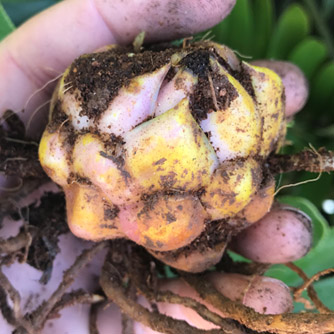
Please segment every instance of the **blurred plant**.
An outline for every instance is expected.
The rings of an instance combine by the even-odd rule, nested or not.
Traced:
[[[58,2],[60,0],[0,0],[0,40],[14,29],[10,30],[7,28],[13,27],[17,27],[32,16]],[[9,20],[6,25],[3,21],[3,17],[7,16]]]

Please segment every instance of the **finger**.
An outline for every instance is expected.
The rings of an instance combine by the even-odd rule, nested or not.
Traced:
[[[205,320],[199,316],[197,312],[189,308],[179,304],[161,303],[156,304],[160,313],[161,313],[179,320],[184,320],[190,325],[197,328],[207,330],[211,329],[218,328],[217,326]],[[200,297],[193,288],[192,288],[182,280],[178,278],[178,279],[161,280],[159,289],[163,291],[170,291],[182,297],[188,297],[196,300],[197,301],[201,301]],[[152,331],[154,332],[148,331],[147,327],[137,322],[135,326],[136,334],[147,334],[145,333],[154,334],[158,332]],[[148,302],[144,298],[140,298],[139,301],[143,306],[148,307]]]
[[[297,260],[306,254],[310,249],[312,241],[312,231],[310,218],[300,211],[294,208],[286,206],[278,206],[276,205],[266,216],[243,231],[234,238],[231,244],[232,249],[242,255],[254,261],[262,263],[284,263]]]
[[[262,314],[279,314],[289,312],[293,309],[293,301],[291,296],[289,287],[282,282],[276,279],[254,275],[250,276],[235,274],[214,272],[207,275],[206,277],[220,293],[233,301],[238,301],[247,306]],[[205,320],[201,317],[193,310],[181,305],[165,303],[158,303],[159,311],[174,318],[187,321],[190,325],[205,330],[209,330],[219,327]],[[216,313],[225,318],[224,313],[216,309],[202,300],[195,290],[188,285],[181,279],[174,279],[162,282],[160,289],[171,291],[180,296],[192,298],[208,307],[211,311]],[[136,334],[149,333],[157,333],[140,324],[135,324]],[[244,331],[235,332],[240,334]]]
[[[266,60],[258,60],[251,63],[254,65],[266,67],[274,71],[282,78],[283,84],[285,88],[286,108],[286,116],[288,117],[293,115],[302,109],[306,102],[308,97],[308,83],[302,71],[298,67],[291,63],[282,61]]]
[[[49,80],[62,72],[71,63],[73,59],[81,54],[92,51],[106,44],[119,43],[130,43],[140,31],[147,31],[147,41],[172,39],[189,35],[214,25],[224,18],[231,10],[236,0],[215,1],[171,0],[152,1],[143,0],[137,1],[69,0],[61,2],[30,20],[22,26],[0,44],[0,90],[2,94],[0,101],[0,115],[7,108],[17,111],[22,109],[30,95]],[[40,96],[26,108],[31,111],[44,100],[46,96]],[[24,118],[29,118],[29,113],[25,113]]]
[[[226,297],[234,301],[239,301],[244,305],[249,307],[262,314],[279,314],[292,311],[293,307],[293,301],[291,296],[289,287],[285,285],[282,281],[273,278],[255,275],[249,276],[232,273],[210,273],[208,278],[218,291]]]

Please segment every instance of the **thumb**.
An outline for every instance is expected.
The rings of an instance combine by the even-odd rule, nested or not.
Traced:
[[[0,45],[0,90],[1,94],[0,105],[0,117],[6,108],[18,111],[23,109],[29,96],[49,80],[62,72],[80,54],[90,52],[106,44],[121,43],[129,43],[141,31],[146,31],[148,41],[167,40],[189,35],[210,27],[222,20],[231,10],[236,0],[160,0],[156,1],[140,0],[123,1],[119,0],[68,0],[59,3],[31,19],[4,40]],[[48,99],[44,92],[30,102],[22,118],[26,121],[30,116],[31,111]]]

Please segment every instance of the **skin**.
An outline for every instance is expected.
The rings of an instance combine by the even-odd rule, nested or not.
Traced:
[[[309,217],[301,211],[291,207],[279,205],[276,204],[266,216],[236,236],[232,242],[232,248],[238,252],[254,261],[264,263],[281,263],[294,261],[304,256],[309,250],[311,246],[312,240],[310,232],[312,228],[311,221]]]
[[[0,105],[1,113],[7,108],[20,111],[25,105],[30,95],[48,81],[63,72],[66,67],[78,56],[84,53],[91,52],[107,44],[131,43],[136,35],[143,30],[147,32],[146,41],[169,40],[190,35],[213,26],[229,14],[236,0],[214,1],[195,1],[189,0],[177,1],[163,0],[156,2],[157,6],[149,1],[143,0],[137,1],[70,0],[59,3],[30,20],[5,39],[0,45],[0,90],[2,94]],[[44,91],[28,105],[22,118],[27,120],[31,112],[39,105],[49,98],[48,92]]]
[[[140,31],[147,30],[147,41],[168,40],[190,35],[210,27],[222,20],[232,10],[235,0],[216,1],[186,0],[181,1],[161,0],[157,2],[142,0],[136,1],[68,0],[62,2],[31,19],[0,43],[0,91],[2,95],[0,101],[0,116],[8,108],[19,112],[23,120],[27,123],[35,109],[49,99],[53,84],[42,90],[31,98],[32,94],[50,80],[61,74],[74,58],[84,53],[93,51],[107,44],[119,43],[123,44],[130,43]],[[47,298],[60,281],[62,271],[70,266],[74,259],[89,243],[76,238],[72,235],[62,236],[60,247],[62,251],[57,257],[55,266],[58,270],[58,277],[53,276],[47,288],[43,287],[37,282],[41,273],[26,264],[12,266],[3,270],[9,279],[13,281],[25,301],[31,294],[39,294],[41,299]],[[64,310],[60,319],[49,321],[42,333],[45,334],[55,332],[60,334],[77,331],[83,334],[88,333],[87,319],[88,307],[79,305]],[[108,333],[111,326],[115,334],[121,333],[120,314],[116,307],[112,306],[99,314],[99,328],[101,334]],[[95,289],[95,277],[101,266],[103,254],[99,254],[92,264],[74,283],[75,288],[84,287],[91,291]],[[8,218],[0,237],[7,237],[17,233],[20,224],[12,224]],[[33,120],[31,131],[39,133],[45,120],[40,112]],[[0,326],[4,334],[11,333],[12,329],[0,315]],[[180,314],[178,306],[170,306],[170,315],[178,314],[184,319],[190,319],[184,312]],[[150,333],[147,329],[143,329],[139,324],[135,328],[136,333]],[[30,307],[36,307],[41,300],[34,300]],[[19,280],[19,272],[25,272],[24,280]],[[190,290],[189,295],[196,298],[194,292]],[[24,113],[19,111],[25,109]]]

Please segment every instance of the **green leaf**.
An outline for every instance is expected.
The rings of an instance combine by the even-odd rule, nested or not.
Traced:
[[[334,62],[329,62],[322,66],[317,73],[314,78],[311,84],[311,94],[310,101],[312,98],[312,107],[316,108],[317,112],[324,112],[324,108],[328,105],[330,100],[334,94]]]
[[[288,60],[299,66],[309,80],[312,78],[318,68],[323,62],[326,58],[328,53],[327,54],[327,49],[324,43],[317,39],[312,37],[308,37],[298,44],[292,51],[288,58]]]
[[[316,247],[315,247],[304,257],[295,263],[300,266],[309,276],[315,274],[315,273],[328,268],[334,267],[334,258],[333,254],[334,250],[334,228],[330,228],[328,232],[324,234],[324,236],[321,240]]]
[[[313,227],[313,246],[315,247],[329,230],[329,227],[327,222],[314,204],[305,198],[296,196],[282,196],[278,198],[279,202],[290,205],[299,209],[307,214],[311,218]]]
[[[318,130],[317,130],[316,134],[319,136],[333,138],[334,140],[334,124],[328,126],[327,127],[321,128]]]
[[[254,25],[253,48],[253,56],[256,58],[260,58],[264,57],[266,52],[268,43],[271,37],[272,32],[273,18],[273,0],[254,0],[253,10],[254,16]]]
[[[251,261],[243,256],[230,250],[227,250],[228,255],[229,255],[234,262],[245,262],[250,263]]]
[[[0,41],[15,29],[15,27],[11,20],[4,9],[4,8],[1,2],[0,3]]]
[[[248,0],[238,0],[229,17],[228,16],[229,22],[229,29],[227,39],[227,45],[238,52],[244,55],[251,55],[253,48],[252,44],[253,42],[254,30],[253,15],[251,6],[251,2]]]
[[[308,35],[310,28],[309,19],[304,9],[300,5],[293,4],[286,9],[280,17],[273,34],[268,48],[267,57],[272,58],[281,59],[285,59],[289,53],[291,49]]]
[[[312,182],[308,182],[298,186],[289,189],[289,195],[297,196],[301,196],[308,199],[311,202],[318,208],[321,208],[323,201],[328,198],[333,198],[333,193],[334,175],[332,172],[331,174],[323,173],[318,181]],[[303,172],[296,172],[293,179],[291,179],[286,182],[286,177],[290,174],[284,175],[284,184],[300,182],[310,180],[315,178],[317,176],[313,173]]]
[[[8,15],[17,27],[25,21],[34,15],[47,8],[57,3],[57,1],[55,0],[7,0],[3,1],[3,5]]]
[[[332,278],[326,278],[314,283],[314,287],[321,301],[328,307],[333,310],[334,308],[334,300],[333,296],[334,290],[334,277],[330,277]]]
[[[334,278],[322,278],[321,280],[314,283],[313,286],[319,298],[325,305],[326,306],[331,309],[334,309],[334,300],[332,297],[334,289]],[[295,303],[294,313],[295,312],[300,312],[305,310],[304,304],[300,303]],[[302,297],[307,299],[310,300],[307,294],[307,291],[303,291],[302,296]]]
[[[164,273],[167,278],[172,278],[179,277],[172,271],[171,267],[170,267],[166,265],[164,267]]]
[[[4,4],[24,4],[28,2],[36,2],[41,0],[2,0],[1,2]]]
[[[218,42],[219,43],[228,45],[228,39],[230,24],[231,20],[229,15],[227,18],[226,18],[214,27],[211,29],[212,33],[214,36],[214,41]]]

